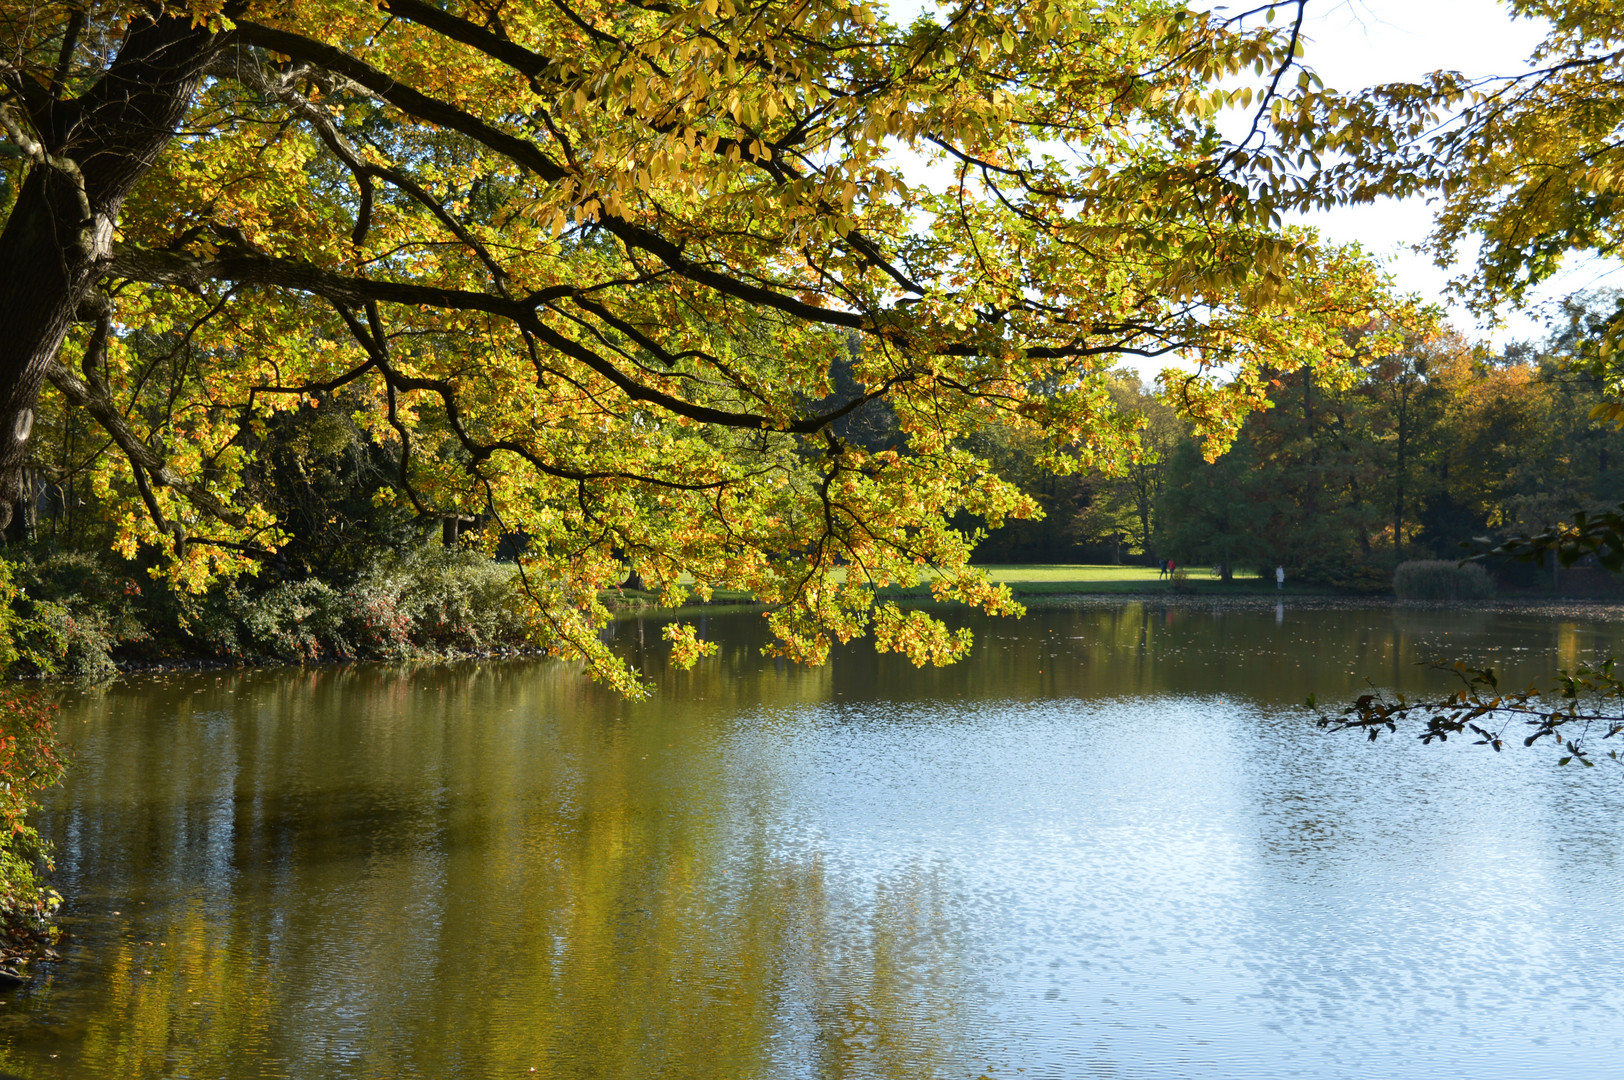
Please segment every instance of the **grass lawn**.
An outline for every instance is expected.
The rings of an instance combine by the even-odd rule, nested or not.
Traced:
[[[1082,583],[1155,582],[1160,580],[1154,567],[1122,565],[1024,564],[984,566],[993,581],[1015,584],[1062,583],[1078,584]]]
[[[1122,565],[1040,564],[1011,564],[985,567],[994,581],[1025,584],[1054,583],[1086,584],[1166,582],[1154,567]],[[1190,581],[1219,580],[1209,567],[1187,568]],[[1258,574],[1242,571],[1234,574],[1235,581],[1259,581]]]
[[[1153,567],[1121,565],[1047,564],[1006,564],[982,566],[994,582],[1005,584],[1018,596],[1113,593],[1134,593],[1169,589],[1170,582]],[[1188,584],[1205,590],[1224,586],[1209,568],[1190,569],[1186,580]],[[1255,574],[1235,574],[1235,583],[1228,587],[1254,588],[1262,582]],[[928,591],[924,585],[910,590],[883,590],[887,593],[917,594]]]
[[[1085,594],[1138,593],[1169,591],[1171,583],[1153,567],[1121,565],[1048,564],[1008,564],[982,566],[994,582],[1007,584],[1017,597],[1057,596]],[[1186,578],[1186,586],[1200,593],[1273,592],[1273,581],[1265,581],[1255,574],[1236,572],[1233,583],[1226,585],[1207,567],[1191,567]],[[884,596],[928,596],[929,587],[924,584],[907,589],[892,586],[879,591]],[[752,598],[747,594],[730,590],[716,590],[712,603],[748,603]]]

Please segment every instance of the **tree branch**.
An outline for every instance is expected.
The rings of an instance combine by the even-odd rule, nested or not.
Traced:
[[[344,276],[315,266],[229,248],[214,259],[205,260],[175,253],[119,248],[109,269],[110,275],[138,281],[196,289],[210,281],[277,287],[314,294],[342,307],[360,307],[381,302],[410,306],[425,305],[456,310],[485,312],[507,319],[542,343],[584,365],[610,381],[631,400],[644,402],[699,422],[735,428],[775,430],[786,433],[810,434],[862,404],[867,398],[857,400],[832,413],[810,416],[783,425],[762,414],[719,409],[691,402],[643,385],[591,350],[543,322],[530,302],[535,296],[522,301],[484,293]],[[538,299],[564,298],[576,292],[572,285]]]
[[[237,39],[321,66],[357,84],[384,101],[420,119],[462,134],[530,171],[548,183],[562,183],[573,176],[532,142],[508,133],[456,107],[422,93],[337,48],[294,33],[243,20],[237,23]],[[779,310],[810,323],[862,329],[866,318],[860,313],[822,308],[702,265],[687,258],[675,241],[606,211],[600,220],[603,227],[629,247],[647,252],[687,279],[753,305]]]
[[[149,447],[131,428],[118,408],[99,387],[89,384],[59,362],[53,361],[46,369],[47,378],[71,404],[89,413],[121,449],[134,468],[145,471],[157,485],[171,487],[197,508],[222,521],[237,527],[247,525],[244,516],[227,506],[204,488],[181,478],[169,469],[163,458]]]

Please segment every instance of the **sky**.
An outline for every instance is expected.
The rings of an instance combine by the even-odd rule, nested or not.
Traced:
[[[1474,78],[1525,71],[1527,58],[1545,34],[1543,22],[1515,19],[1500,0],[1311,0],[1304,28],[1306,61],[1329,87],[1347,92],[1384,82],[1413,81],[1436,69],[1456,70]],[[1400,289],[1444,306],[1451,323],[1469,338],[1500,345],[1517,340],[1535,340],[1545,337],[1546,310],[1567,294],[1599,286],[1624,287],[1624,267],[1591,259],[1571,259],[1565,269],[1538,291],[1526,311],[1500,311],[1497,323],[1481,323],[1446,295],[1446,284],[1461,268],[1441,268],[1412,247],[1431,231],[1432,210],[1422,197],[1301,215],[1293,220],[1316,227],[1332,242],[1359,242],[1388,268]],[[931,5],[931,0],[890,0],[892,16],[905,21]],[[1245,0],[1225,0],[1232,11],[1253,6]],[[1162,365],[1159,361],[1143,370],[1148,377]],[[1460,253],[1469,262],[1473,252],[1464,246]]]
[[[1544,35],[1544,23],[1512,19],[1507,8],[1496,0],[1321,0],[1310,5],[1304,59],[1331,88],[1348,91],[1382,82],[1411,81],[1432,70],[1453,69],[1475,77],[1513,73],[1525,69],[1528,56]],[[1544,321],[1540,307],[1578,290],[1599,286],[1624,286],[1624,275],[1616,266],[1591,259],[1571,259],[1560,274],[1540,290],[1535,304],[1526,312],[1502,311],[1502,326],[1483,325],[1445,297],[1445,284],[1457,272],[1434,266],[1430,257],[1415,253],[1410,246],[1431,231],[1432,212],[1424,199],[1390,200],[1302,217],[1334,241],[1358,241],[1387,264],[1400,288],[1446,304],[1452,323],[1470,337],[1499,343],[1544,337]]]

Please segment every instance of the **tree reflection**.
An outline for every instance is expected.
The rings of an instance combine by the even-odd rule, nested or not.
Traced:
[[[353,668],[145,681],[101,692],[72,710],[81,769],[45,824],[61,840],[63,872],[81,909],[80,956],[14,1002],[0,1065],[30,1076],[493,1076],[497,1075],[762,1077],[787,1055],[828,1058],[824,1075],[920,1076],[920,1062],[950,1063],[961,985],[944,893],[924,872],[877,884],[875,896],[835,894],[817,861],[777,846],[728,787],[725,740],[730,699],[789,708],[828,697],[828,672],[763,667],[752,685],[728,674],[725,658],[683,675],[661,706],[628,706],[562,665],[503,665],[432,669]],[[52,1028],[49,1016],[74,1014],[74,1032]]]

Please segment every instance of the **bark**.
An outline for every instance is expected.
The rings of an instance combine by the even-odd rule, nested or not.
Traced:
[[[1398,390],[1398,404],[1396,409],[1397,431],[1397,459],[1395,471],[1394,528],[1393,548],[1395,561],[1401,556],[1406,503],[1406,480],[1408,468],[1409,406],[1410,387],[1401,384]]]
[[[0,237],[0,528],[10,519],[13,503],[20,498],[37,395],[73,321],[111,260],[113,235],[123,201],[168,144],[191,103],[207,64],[224,40],[224,35],[193,25],[189,16],[134,20],[112,65],[81,97],[60,101],[12,67],[3,69],[3,82],[26,112],[26,123],[7,107],[3,117],[7,136],[32,160]]]

